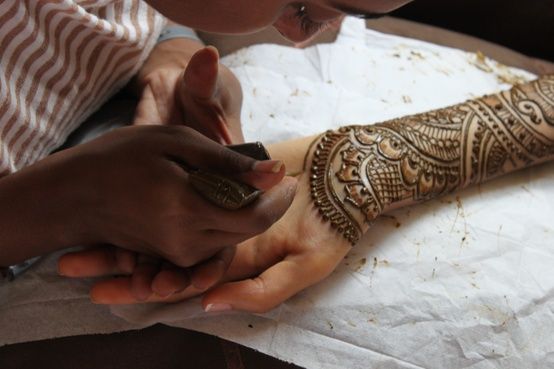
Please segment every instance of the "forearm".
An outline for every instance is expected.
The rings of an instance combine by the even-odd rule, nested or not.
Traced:
[[[65,247],[74,246],[77,239],[79,216],[79,209],[69,202],[71,197],[78,197],[75,189],[69,188],[67,178],[60,178],[52,166],[48,165],[29,167],[19,172],[0,179],[0,253],[0,266],[7,266],[21,262],[31,257],[45,254]],[[46,159],[53,164],[56,159]]]
[[[554,75],[507,91],[439,110],[366,126],[351,126],[328,132],[317,138],[307,160],[312,195],[315,204],[326,219],[354,244],[367,229],[371,221],[381,214],[399,207],[430,199],[554,158]],[[308,152],[307,141],[303,140],[288,148],[277,145],[273,150],[284,155],[287,171],[293,172],[299,168],[301,162],[294,146],[301,146]]]

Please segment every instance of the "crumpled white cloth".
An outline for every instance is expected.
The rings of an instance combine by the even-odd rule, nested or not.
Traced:
[[[237,314],[209,315],[202,313],[197,300],[177,304],[112,307],[112,312],[128,321],[110,319],[101,308],[86,303],[87,283],[62,280],[54,276],[53,263],[43,265],[6,289],[0,290],[0,326],[8,328],[1,343],[72,334],[115,331],[160,322],[213,334],[243,344],[284,360],[309,368],[542,368],[554,366],[554,316],[554,253],[552,220],[554,216],[554,165],[548,164],[519,172],[458,194],[395,212],[392,217],[381,218],[328,279],[304,291],[268,314],[260,315]],[[240,51],[224,59],[241,80],[245,97],[243,120],[246,139],[272,142],[316,133],[346,124],[375,122],[441,107],[510,87],[505,83],[533,79],[531,74],[502,66],[479,55],[366,30],[362,21],[347,18],[336,43],[302,50],[269,45],[258,45]],[[12,317],[27,318],[26,325],[34,328],[36,335],[22,335]],[[38,319],[45,310],[49,319],[65,323],[62,330],[54,323],[45,330]],[[37,286],[50,291],[43,298],[31,298]]]

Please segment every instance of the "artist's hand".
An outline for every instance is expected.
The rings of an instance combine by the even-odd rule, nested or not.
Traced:
[[[202,302],[205,309],[209,311],[232,309],[253,312],[263,312],[268,311],[300,291],[322,280],[332,272],[350,249],[350,244],[326,223],[324,223],[311,202],[307,176],[303,175],[299,179],[297,194],[291,207],[284,217],[265,233],[240,244],[231,265],[224,278],[226,282],[205,293]],[[73,277],[105,276],[122,274],[127,275],[132,273],[131,268],[125,268],[116,256],[121,252],[114,248],[103,248],[68,254],[62,257],[59,262],[59,270],[62,275]],[[178,271],[170,269],[153,279],[154,290],[160,293],[150,296],[147,302],[171,302],[180,301],[202,293],[205,289],[187,285]],[[132,277],[124,276],[97,282],[91,291],[91,297],[94,302],[104,304],[129,304],[142,302],[133,295]]]
[[[189,267],[264,231],[282,216],[291,203],[295,188],[295,180],[283,180],[284,168],[279,161],[257,161],[249,157],[241,155],[216,143],[190,128],[178,126],[148,126],[144,127],[127,127],[113,131],[91,142],[57,153],[51,157],[57,164],[52,167],[53,171],[61,170],[58,175],[67,177],[72,183],[77,204],[72,204],[82,219],[84,238],[78,243],[91,244],[110,244],[151,256],[159,256],[181,267]],[[189,184],[187,171],[195,168],[202,168],[228,175],[267,191],[252,205],[236,211],[230,211],[216,207],[199,195]],[[139,265],[146,264],[147,271],[141,270],[142,279],[158,271],[149,257],[141,257]],[[222,262],[230,262],[233,252],[221,256]],[[220,263],[217,258],[213,263]]]
[[[215,48],[202,46],[194,40],[178,39],[165,41],[157,45],[136,77],[134,85],[140,100],[135,113],[134,124],[141,125],[157,124],[172,125],[187,125],[219,143],[226,144],[243,142],[240,119],[242,100],[242,91],[239,81],[229,69],[219,63],[219,55]]]

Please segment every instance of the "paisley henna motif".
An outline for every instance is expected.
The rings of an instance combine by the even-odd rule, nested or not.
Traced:
[[[531,83],[515,87],[508,91],[439,110],[366,126],[348,126],[335,131],[329,131],[320,137],[314,148],[310,176],[312,196],[324,219],[328,221],[354,245],[369,226],[370,222],[382,213],[404,202],[424,201],[515,170],[554,158],[554,76],[547,76]]]

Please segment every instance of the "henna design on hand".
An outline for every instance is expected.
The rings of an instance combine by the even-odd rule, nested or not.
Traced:
[[[382,213],[405,204],[427,200],[503,174],[554,158],[554,76],[547,76],[533,82],[515,87],[510,90],[447,108],[367,126],[350,126],[327,132],[319,138],[313,150],[310,182],[313,200],[323,217],[349,241],[354,245],[376,217]]]

